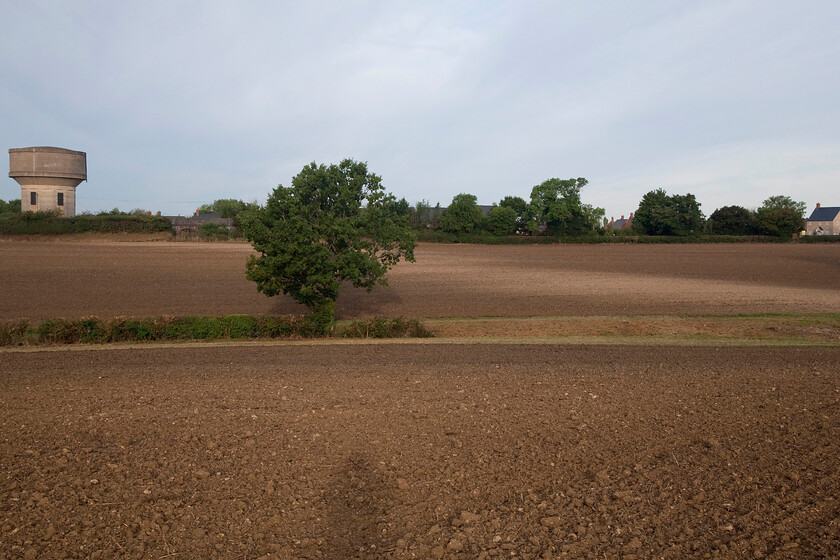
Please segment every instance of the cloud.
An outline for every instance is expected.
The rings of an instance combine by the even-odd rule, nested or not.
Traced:
[[[168,213],[191,212],[196,202],[231,197],[262,200],[277,183],[287,183],[308,161],[333,162],[347,156],[366,160],[397,196],[448,203],[455,194],[468,191],[487,204],[510,194],[528,197],[531,187],[550,177],[589,177],[583,197],[615,214],[627,213],[650,188],[661,186],[694,192],[705,208],[727,196],[752,204],[808,177],[798,192],[828,204],[840,176],[831,161],[837,147],[840,45],[834,38],[840,5],[826,0],[797,5],[782,1],[636,2],[606,1],[597,3],[507,2],[172,2],[87,2],[68,4],[35,1],[17,4],[0,23],[0,138],[9,147],[50,144],[88,151],[90,179],[79,188],[80,204],[90,209],[147,204]],[[0,197],[17,196],[11,179],[0,189]]]

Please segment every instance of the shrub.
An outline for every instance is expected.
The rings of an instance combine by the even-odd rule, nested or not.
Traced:
[[[229,228],[221,224],[210,222],[206,222],[201,224],[198,231],[199,237],[214,240],[224,240],[233,238],[235,235]]]
[[[28,321],[16,321],[12,322],[0,323],[0,347],[7,346],[18,346],[28,343],[30,329]]]
[[[172,317],[166,316],[143,319],[133,319],[118,317],[108,321],[93,317],[72,321],[61,319],[48,319],[33,327],[26,321],[0,323],[0,346],[14,346],[28,344],[79,344],[118,342],[144,342],[174,340],[200,340],[292,337],[313,338],[323,336],[323,328],[318,318],[310,315],[297,315],[256,317],[248,315],[232,315],[220,317]],[[417,319],[370,319],[353,323],[340,331],[339,336],[362,338],[427,337],[431,334]]]

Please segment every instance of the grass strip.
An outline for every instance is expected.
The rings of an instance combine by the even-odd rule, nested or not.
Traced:
[[[323,336],[310,316],[303,315],[267,316],[232,315],[216,317],[197,316],[179,317],[164,316],[140,319],[119,317],[108,320],[95,317],[90,317],[76,320],[48,319],[35,324],[25,320],[0,323],[0,347],[20,346],[81,344],[102,344],[126,342],[158,342],[196,340],[236,340],[290,338],[318,338]],[[375,318],[339,324],[332,334],[333,337],[350,338],[387,338],[428,337],[433,335],[417,320],[399,317],[395,319]]]
[[[602,341],[608,339],[646,340],[655,343],[677,340],[685,342],[721,343],[767,343],[840,345],[840,313],[790,314],[666,316],[598,316],[509,318],[501,317],[428,319],[424,323],[437,339],[554,339]]]

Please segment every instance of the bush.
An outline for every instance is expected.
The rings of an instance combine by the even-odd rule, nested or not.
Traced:
[[[230,229],[224,225],[210,222],[204,222],[199,228],[198,232],[200,238],[215,240],[227,240],[236,237],[235,233]]]
[[[17,346],[25,344],[30,336],[30,329],[28,321],[17,321],[3,324],[0,324],[0,347],[9,346]]]

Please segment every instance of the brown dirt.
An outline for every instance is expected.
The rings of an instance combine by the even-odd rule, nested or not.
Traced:
[[[840,310],[840,245],[755,244],[749,245],[580,245],[523,246],[421,245],[417,250],[417,263],[401,263],[390,274],[390,288],[377,288],[371,293],[346,287],[340,295],[337,308],[339,319],[374,315],[424,317],[647,315],[822,312]],[[3,296],[0,300],[0,319],[99,316],[262,314],[300,313],[304,310],[285,297],[265,298],[244,276],[244,263],[251,249],[245,244],[111,242],[95,238],[90,241],[0,240],[0,256]]]
[[[0,558],[503,558],[840,558],[840,381],[837,377],[840,349],[647,348],[584,346],[389,344],[290,344],[0,353],[0,504]]]
[[[235,344],[0,350],[0,558],[504,558],[840,558],[840,349],[468,344],[468,336],[499,338],[594,336],[687,336],[767,338],[749,329],[777,328],[778,337],[833,342],[838,317],[711,318],[680,318],[680,314],[811,313],[840,311],[840,247],[797,245],[591,246],[496,247],[425,245],[418,248],[416,264],[401,264],[391,274],[391,287],[368,294],[347,289],[339,296],[339,316],[488,317],[544,317],[525,324],[517,320],[473,321],[466,332],[458,321],[432,322],[432,327],[461,343]],[[116,242],[87,238],[60,241],[0,240],[0,319],[100,316],[259,314],[301,312],[288,298],[264,298],[243,276],[249,245]]]

